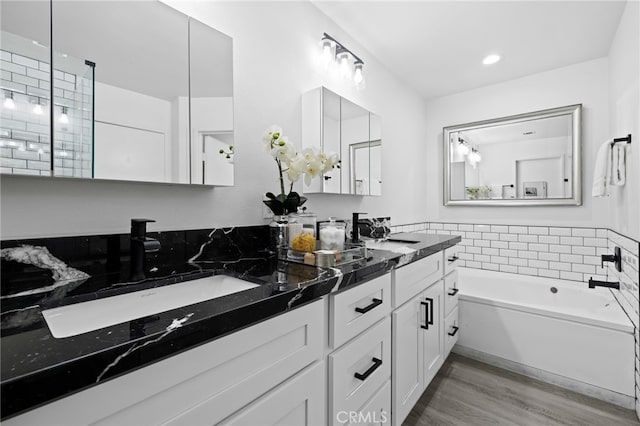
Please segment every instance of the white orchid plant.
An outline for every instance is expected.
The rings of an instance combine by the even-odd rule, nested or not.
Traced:
[[[273,125],[266,130],[263,139],[265,151],[271,154],[278,167],[280,187],[280,194],[276,196],[270,192],[265,195],[270,199],[263,202],[277,215],[296,212],[298,207],[306,202],[306,198],[293,191],[293,186],[303,175],[305,183],[309,185],[313,178],[329,172],[335,168],[339,168],[339,156],[335,153],[326,154],[318,150],[309,148],[297,152],[293,143],[284,135],[280,127]],[[286,175],[290,184],[289,195],[285,193],[284,175]]]

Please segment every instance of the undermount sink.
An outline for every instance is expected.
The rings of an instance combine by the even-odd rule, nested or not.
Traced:
[[[368,248],[375,249],[392,251],[396,251],[399,249],[406,249],[411,250],[410,245],[420,242],[418,241],[397,239],[388,239],[379,241],[377,240],[369,240],[365,243]]]
[[[170,310],[213,299],[226,295],[257,287],[259,285],[233,277],[224,275],[215,275],[203,278],[100,299],[43,310],[42,313],[52,335],[56,338],[63,338],[73,336]]]

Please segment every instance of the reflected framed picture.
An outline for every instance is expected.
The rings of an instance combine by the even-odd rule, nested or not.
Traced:
[[[537,182],[523,182],[523,189],[522,193],[524,198],[547,198],[547,181],[539,181]]]

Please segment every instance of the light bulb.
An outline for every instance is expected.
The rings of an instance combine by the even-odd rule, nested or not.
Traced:
[[[40,105],[39,103],[35,105],[33,109],[33,113],[37,115],[41,115],[43,114],[43,110],[41,104]]]
[[[478,163],[481,159],[481,157],[477,150],[473,149],[471,153],[468,156],[469,161],[473,164],[472,165],[475,163]]]
[[[348,60],[348,57],[346,53],[342,53],[339,58],[340,69],[340,73],[343,78],[345,78],[349,76],[350,72]]]
[[[468,155],[470,151],[470,150],[469,146],[465,143],[463,142],[459,142],[458,148],[458,152],[463,156]]]
[[[333,58],[332,51],[332,45],[330,40],[323,40],[322,43],[322,61],[326,67],[327,66],[331,63],[331,62]]]
[[[15,104],[13,100],[13,93],[11,92],[7,92],[5,95],[4,107],[8,109],[13,109],[15,108]]]
[[[356,84],[360,84],[363,80],[364,79],[363,72],[363,64],[361,63],[356,63],[355,65],[355,69],[353,79]]]
[[[69,122],[69,118],[67,114],[67,109],[66,107],[62,107],[62,112],[59,118],[59,122],[63,124],[68,124]]]

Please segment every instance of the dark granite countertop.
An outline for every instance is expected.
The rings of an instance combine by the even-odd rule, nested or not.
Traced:
[[[395,238],[417,241],[401,252],[370,250],[367,263],[334,268],[321,268],[279,261],[264,251],[222,259],[193,256],[186,263],[175,258],[159,259],[146,280],[127,284],[128,263],[120,262],[116,267],[88,266],[81,270],[95,272],[89,278],[56,286],[39,270],[19,274],[21,291],[15,291],[15,283],[5,285],[4,276],[1,310],[1,412],[4,419],[103,382],[110,379],[218,338],[276,315],[281,314],[332,292],[342,291],[384,274],[392,269],[432,254],[458,243],[459,236],[416,234],[394,234]],[[44,309],[167,285],[213,275],[231,275],[259,285],[254,288],[66,338],[53,338],[42,313]],[[212,230],[208,239],[201,240],[199,252],[214,239]],[[7,294],[6,287],[12,287],[14,291]],[[3,260],[3,270],[10,263]],[[3,243],[3,247],[16,245]]]

